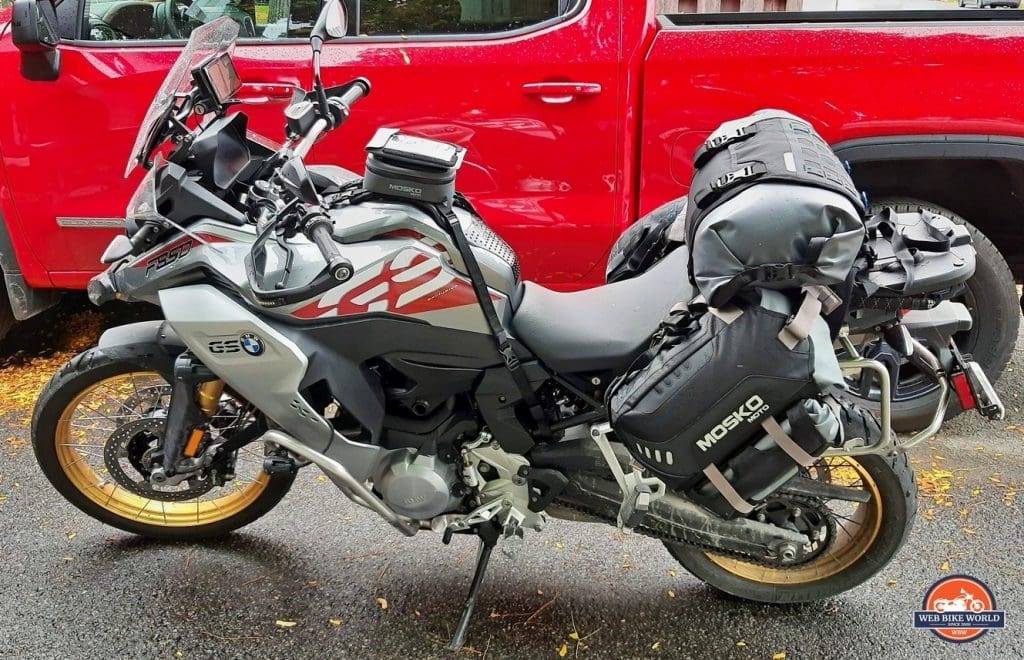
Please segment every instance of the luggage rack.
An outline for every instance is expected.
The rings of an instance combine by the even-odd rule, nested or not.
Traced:
[[[913,341],[914,352],[934,369],[933,376],[939,386],[939,404],[931,421],[926,427],[903,441],[891,428],[891,383],[888,371],[880,361],[863,358],[845,331],[838,338],[849,357],[838,362],[841,369],[868,369],[876,373],[879,378],[881,439],[877,443],[861,447],[828,449],[822,456],[850,456],[874,454],[885,455],[900,450],[908,450],[939,431],[944,421],[951,398],[951,388],[939,364],[938,358],[920,342]]]

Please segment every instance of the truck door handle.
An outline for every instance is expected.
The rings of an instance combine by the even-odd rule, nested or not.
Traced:
[[[564,104],[569,103],[576,99],[598,95],[602,90],[602,86],[598,83],[576,82],[539,82],[535,83],[527,83],[522,86],[523,93],[532,98],[536,98],[545,104]]]

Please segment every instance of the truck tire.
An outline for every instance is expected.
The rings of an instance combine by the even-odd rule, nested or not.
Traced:
[[[0,340],[1,342],[15,322],[13,311],[10,305],[6,287],[2,285],[2,281],[0,281]]]
[[[970,353],[993,382],[1002,374],[1012,354],[1017,338],[1020,321],[1020,304],[1013,276],[1003,256],[986,236],[962,217],[946,208],[925,201],[902,197],[889,197],[876,200],[868,210],[869,215],[887,207],[892,207],[898,212],[916,212],[923,209],[941,215],[967,227],[972,237],[977,254],[976,272],[968,282],[965,298],[974,320],[974,328],[962,337],[956,337],[962,352]],[[895,431],[906,432],[923,428],[931,419],[938,402],[938,391],[931,391],[916,398],[894,402],[892,409],[892,425]],[[962,412],[955,397],[947,414],[947,419]]]

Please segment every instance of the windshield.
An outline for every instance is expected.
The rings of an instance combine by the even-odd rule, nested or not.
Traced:
[[[174,107],[176,95],[189,92],[192,86],[191,69],[213,54],[231,53],[239,30],[238,24],[232,18],[225,16],[194,29],[186,46],[169,71],[163,83],[156,94],[143,120],[133,146],[125,173],[126,178],[142,162],[150,155],[144,152],[154,136],[154,131],[162,130],[169,111]]]

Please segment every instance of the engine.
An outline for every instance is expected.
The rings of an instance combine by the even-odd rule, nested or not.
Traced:
[[[461,501],[461,497],[455,494],[461,484],[455,464],[445,462],[437,456],[415,455],[410,452],[395,452],[373,482],[387,504],[399,514],[418,520],[428,520],[455,509]]]

